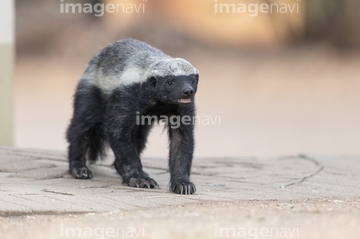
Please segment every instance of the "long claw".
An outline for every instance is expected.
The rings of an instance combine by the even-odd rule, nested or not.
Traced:
[[[151,189],[150,188],[150,183],[146,181],[144,183],[144,187],[146,184],[147,188]]]
[[[127,184],[128,186],[140,188],[154,188],[158,185],[155,180],[152,179],[148,177],[140,178],[142,177],[133,177],[123,184]]]
[[[192,194],[196,192],[196,188],[194,184],[190,182],[181,182],[179,183],[172,183],[172,185],[171,189],[174,193],[188,195]]]

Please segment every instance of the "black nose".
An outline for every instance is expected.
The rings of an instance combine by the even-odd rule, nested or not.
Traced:
[[[188,87],[183,90],[183,95],[187,97],[190,97],[194,95],[194,89],[190,87]]]

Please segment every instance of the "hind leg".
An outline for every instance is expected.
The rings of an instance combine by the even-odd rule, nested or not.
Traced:
[[[67,140],[69,144],[68,150],[69,164],[69,170],[72,176],[79,179],[88,179],[92,177],[92,173],[86,165],[86,154],[90,151],[91,142],[90,142],[95,126],[99,120],[101,114],[100,109],[101,99],[99,99],[99,92],[95,87],[87,88],[79,84],[74,103],[74,114],[67,132]]]
[[[67,137],[69,144],[68,150],[69,160],[69,171],[73,177],[80,179],[88,179],[92,177],[92,173],[86,165],[86,158],[85,158],[87,147],[87,143],[85,139],[87,135],[83,132],[86,131],[86,125],[80,123],[75,120],[73,120],[68,130]]]

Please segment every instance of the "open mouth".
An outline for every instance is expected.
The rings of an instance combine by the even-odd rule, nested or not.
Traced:
[[[180,103],[189,103],[193,100],[189,99],[181,99],[177,101]]]

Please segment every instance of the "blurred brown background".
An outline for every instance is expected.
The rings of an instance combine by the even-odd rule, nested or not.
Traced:
[[[301,152],[333,154],[360,154],[360,58],[359,54],[360,30],[359,1],[353,0],[302,0],[299,13],[277,14],[260,13],[255,17],[239,13],[215,14],[213,0],[177,0],[173,1],[159,0],[106,0],[102,3],[145,4],[145,13],[133,13],[106,14],[102,17],[96,17],[92,14],[60,14],[60,1],[31,0],[16,0],[16,45],[15,94],[15,144],[20,147],[65,150],[67,146],[64,135],[72,113],[72,97],[77,82],[93,54],[106,45],[120,39],[130,37],[145,41],[174,56],[185,58],[200,70],[201,76],[197,98],[198,116],[221,116],[221,124],[211,125],[198,125],[196,131],[196,157],[265,156],[295,154]],[[150,136],[148,148],[143,155],[167,157],[167,138],[161,127],[156,127]],[[296,0],[266,1],[256,2],[296,4]],[[255,3],[249,0],[232,1],[218,0],[218,3]],[[84,3],[89,1],[75,1]]]

